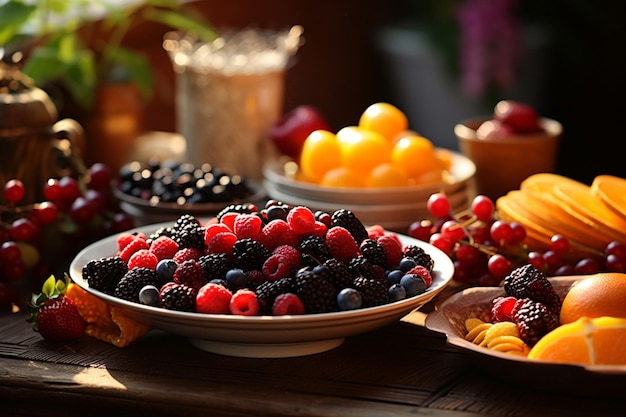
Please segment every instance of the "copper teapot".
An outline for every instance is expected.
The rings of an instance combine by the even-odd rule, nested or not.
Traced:
[[[81,156],[84,148],[84,131],[80,124],[72,119],[58,120],[58,111],[47,93],[35,86],[32,80],[21,72],[16,66],[0,61],[0,182],[2,186],[12,178],[20,179],[25,185],[26,193],[21,203],[31,203],[43,200],[43,186],[49,178],[59,178],[66,175],[76,176],[84,172]],[[4,195],[0,192],[0,203],[5,203]]]

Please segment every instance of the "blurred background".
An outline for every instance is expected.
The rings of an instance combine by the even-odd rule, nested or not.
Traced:
[[[373,102],[390,101],[408,114],[412,128],[431,139],[436,145],[456,149],[453,126],[463,118],[490,113],[499,99],[519,99],[531,104],[544,116],[559,120],[565,126],[558,161],[558,172],[589,184],[595,175],[608,174],[626,177],[626,165],[623,160],[625,97],[624,79],[625,3],[620,0],[543,1],[539,0],[502,1],[500,6],[490,0],[440,1],[416,0],[388,0],[384,2],[353,0],[303,0],[286,2],[277,0],[202,0],[185,2],[184,7],[200,13],[218,30],[251,27],[281,30],[296,24],[303,26],[305,40],[287,73],[284,107],[286,111],[301,104],[318,106],[334,131],[357,122],[362,111]],[[124,45],[143,52],[149,59],[153,72],[151,96],[140,108],[143,130],[177,132],[175,100],[176,80],[171,61],[161,45],[166,27],[155,23],[145,23],[130,31],[123,40]],[[83,118],[70,98],[66,98],[60,106],[60,117]],[[489,56],[481,59],[479,43],[495,41]],[[497,71],[480,68],[480,62],[492,62]]]

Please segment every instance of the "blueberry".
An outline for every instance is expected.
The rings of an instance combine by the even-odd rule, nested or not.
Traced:
[[[358,309],[362,307],[362,297],[359,291],[355,289],[351,288],[344,288],[338,293],[337,298],[337,302],[339,309],[343,311],[350,310]]]
[[[418,275],[414,274],[407,274],[401,279],[400,283],[405,289],[408,297],[414,296],[420,294],[424,292],[426,288],[426,284],[424,280]]]
[[[247,285],[248,281],[248,277],[246,273],[241,269],[237,268],[233,268],[228,271],[225,276],[225,280],[227,284],[229,289],[234,290],[243,288]]]
[[[388,292],[390,301],[398,301],[406,298],[407,297],[407,293],[405,289],[401,284],[397,283],[395,283],[388,288]]]
[[[417,265],[417,263],[411,258],[403,257],[400,262],[398,267],[401,271],[406,272],[407,272],[411,269]]]
[[[159,290],[156,286],[152,285],[143,286],[139,292],[139,303],[150,306],[158,306],[159,302]]]
[[[405,274],[406,273],[399,269],[394,269],[396,270],[392,270],[387,273],[387,281],[388,285],[396,284],[400,282],[401,279]]]
[[[178,264],[172,259],[163,259],[158,262],[156,267],[156,271],[158,282],[162,284],[173,281],[173,276]]]

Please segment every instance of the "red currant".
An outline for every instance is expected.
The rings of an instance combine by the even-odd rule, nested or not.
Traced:
[[[484,195],[478,195],[472,200],[471,210],[479,221],[488,221],[492,218],[494,211],[494,204],[491,198]]]
[[[512,264],[504,255],[500,254],[495,254],[490,257],[487,264],[489,272],[496,278],[504,278],[511,270]]]
[[[4,193],[6,200],[10,202],[15,203],[19,202],[24,196],[25,192],[25,187],[23,183],[18,179],[12,179],[7,181],[4,187]]]
[[[498,220],[491,225],[490,232],[492,239],[500,245],[504,246],[505,245],[514,242],[514,234],[510,224],[504,221]]]
[[[555,252],[560,255],[564,255],[568,252],[570,248],[570,244],[568,239],[564,236],[560,234],[555,234],[557,235],[552,236],[550,242],[550,248]]]
[[[427,209],[433,216],[438,218],[443,217],[449,214],[451,208],[449,200],[445,193],[435,193],[431,195],[427,201]]]

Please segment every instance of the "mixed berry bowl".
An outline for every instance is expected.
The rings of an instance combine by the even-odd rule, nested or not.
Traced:
[[[69,272],[73,281],[88,292],[102,300],[123,310],[129,317],[161,330],[188,338],[193,345],[203,350],[224,355],[246,357],[284,357],[308,355],[329,350],[338,346],[348,337],[370,331],[392,323],[429,302],[447,286],[452,278],[454,267],[449,257],[437,248],[421,241],[402,235],[397,235],[402,244],[419,246],[433,260],[432,283],[425,291],[413,296],[381,305],[345,311],[295,315],[265,315],[247,316],[227,314],[209,314],[171,310],[125,300],[94,289],[83,275],[83,269],[91,260],[114,256],[117,251],[117,236],[111,236],[92,244],[81,251],[71,263]],[[139,227],[128,232],[149,235],[161,228],[173,225],[169,222]]]

